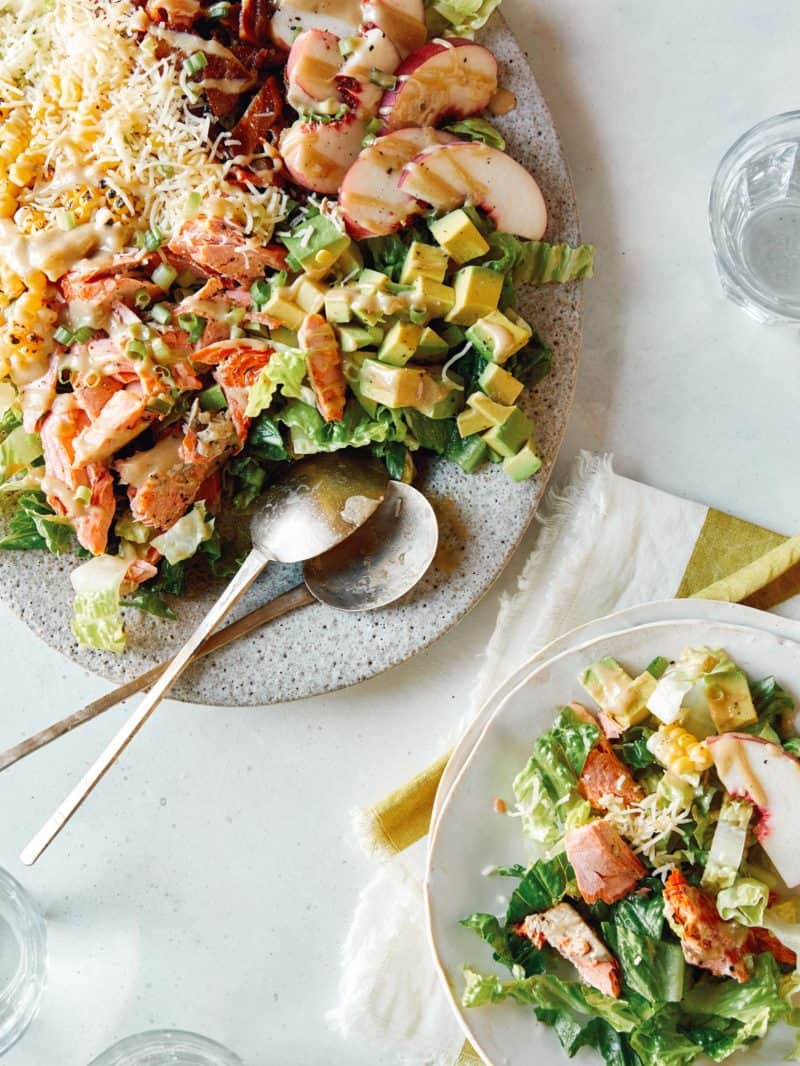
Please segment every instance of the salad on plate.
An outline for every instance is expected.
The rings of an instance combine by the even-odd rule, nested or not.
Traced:
[[[518,105],[499,80],[496,57],[474,39],[498,0],[260,0],[9,0],[0,14],[0,487],[16,507],[0,549],[76,551],[88,559],[73,572],[76,638],[86,646],[121,652],[125,643],[121,605],[173,617],[165,595],[182,593],[185,561],[197,555],[219,576],[233,572],[244,553],[240,520],[286,464],[315,452],[367,447],[384,460],[392,477],[411,480],[417,455],[430,453],[471,473],[492,462],[521,482],[540,468],[534,427],[519,399],[548,372],[552,352],[515,307],[517,287],[590,277],[594,249],[546,242],[547,207],[534,177],[512,158],[493,119]]]
[[[800,951],[800,905],[792,890],[800,886],[800,857],[795,828],[800,799],[800,747],[793,700],[773,676],[753,681],[721,649],[687,648],[674,661],[658,658],[636,677],[611,657],[589,664],[580,678],[593,709],[573,701],[560,710],[551,728],[536,740],[530,759],[513,781],[514,804],[495,798],[497,813],[518,818],[533,862],[485,869],[485,875],[511,879],[503,916],[476,912],[462,920],[490,946],[494,960],[510,971],[506,978],[467,965],[461,1003],[470,1008],[511,1000],[528,1009],[554,1032],[570,1058],[582,1047],[594,1048],[610,1066],[685,1066],[703,1058],[719,1062],[761,1038],[779,1021],[800,1027],[798,955]]]

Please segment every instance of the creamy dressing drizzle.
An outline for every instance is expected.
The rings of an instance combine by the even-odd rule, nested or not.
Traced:
[[[55,282],[80,260],[97,250],[113,254],[123,249],[130,231],[128,226],[106,225],[108,218],[99,213],[93,220],[79,225],[71,230],[50,229],[30,234],[22,234],[11,219],[0,219],[0,257],[10,270],[26,281],[36,271],[43,272],[50,282]]]

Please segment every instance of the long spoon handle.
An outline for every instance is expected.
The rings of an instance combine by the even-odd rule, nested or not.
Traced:
[[[69,821],[147,721],[172,685],[189,664],[195,653],[261,573],[270,560],[257,549],[253,549],[234,578],[195,632],[161,675],[137,709],[112,740],[88,771],[22,852],[20,858],[24,865],[33,865]]]
[[[64,718],[0,753],[0,772],[8,768],[79,726],[91,721],[107,710],[135,694],[148,688],[160,677],[169,665],[167,660],[107,693]],[[193,662],[258,630],[268,623],[292,611],[317,602],[305,585],[301,584],[279,596],[211,635],[198,649],[193,658]]]

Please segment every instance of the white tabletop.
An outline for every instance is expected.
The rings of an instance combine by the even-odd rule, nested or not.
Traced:
[[[38,897],[50,921],[51,981],[39,1019],[5,1060],[9,1066],[82,1066],[120,1036],[147,1028],[174,1025],[200,1031],[236,1049],[249,1066],[274,1064],[388,1066],[393,1058],[343,1044],[327,1030],[322,1015],[335,1001],[339,948],[357,892],[371,871],[348,832],[350,810],[378,798],[434,757],[465,706],[476,663],[493,625],[500,590],[511,587],[526,552],[522,549],[498,588],[456,630],[417,660],[351,691],[264,710],[220,710],[165,704],[53,851],[31,872],[20,867],[16,853],[122,720],[122,708],[0,776],[0,861]],[[586,287],[586,332],[578,395],[559,469],[581,448],[615,452],[618,471],[789,533],[800,528],[796,435],[800,351],[796,332],[761,327],[722,297],[714,272],[705,213],[714,166],[732,141],[756,121],[796,105],[796,62],[800,33],[792,0],[677,0],[669,5],[627,0],[507,0],[507,15],[523,41],[554,113],[575,179],[586,239],[598,245],[597,278]],[[105,686],[44,647],[11,617],[5,617],[0,662],[5,690],[0,736],[1,748],[104,691]]]

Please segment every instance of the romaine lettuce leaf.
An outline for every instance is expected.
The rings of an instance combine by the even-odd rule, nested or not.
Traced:
[[[503,151],[506,146],[505,139],[492,123],[482,117],[471,117],[451,123],[444,127],[448,131],[457,135],[464,136],[474,141],[478,141]]]
[[[125,637],[120,609],[120,587],[131,560],[117,556],[96,556],[73,571],[70,576],[75,595],[72,630],[81,645],[91,648],[121,653],[125,647]]]
[[[483,27],[502,0],[426,0],[427,14],[430,36],[439,36],[443,34],[448,36],[473,37],[476,31]]]
[[[529,938],[519,936],[511,929],[502,925],[494,915],[476,913],[462,920],[460,924],[475,931],[492,949],[494,959],[509,968],[519,977],[518,968],[527,976],[544,972],[546,965],[546,958],[543,952],[535,947]]]
[[[584,720],[569,706],[565,706],[561,711],[552,728],[551,732],[560,745],[574,774],[578,777],[582,773],[589,753],[601,737],[601,731],[597,722]]]
[[[722,889],[717,896],[717,911],[724,920],[735,920],[746,926],[762,926],[770,891],[766,884],[752,877],[742,877],[736,879],[732,886]]]
[[[531,914],[547,910],[561,901],[569,886],[574,880],[574,872],[566,857],[563,852],[548,860],[540,860],[532,864],[511,896],[505,921],[509,925],[515,925]]]
[[[169,530],[157,537],[151,542],[152,546],[162,554],[172,566],[192,557],[197,551],[200,545],[211,537],[214,531],[214,518],[207,515],[205,505],[202,501],[197,501],[189,512],[176,522]]]
[[[755,959],[753,974],[747,982],[739,983],[732,979],[721,980],[707,976],[701,977],[685,995],[682,1006],[687,1013],[712,1015],[746,1022],[767,1009],[770,1022],[781,1019],[790,1013],[791,1007],[784,997],[781,985],[781,976],[777,963],[771,954],[763,953]]]
[[[25,491],[18,497],[16,510],[9,523],[9,534],[0,541],[0,550],[13,550],[46,549],[55,554],[62,554],[70,551],[72,543],[72,527],[67,519],[56,515],[47,503],[43,493],[36,491]]]
[[[177,620],[177,615],[162,598],[158,591],[145,585],[137,588],[135,592],[121,600],[121,607],[132,607],[149,614],[169,620]]]
[[[250,388],[246,413],[247,417],[254,418],[269,408],[277,392],[288,398],[300,399],[304,394],[303,384],[306,376],[306,362],[305,353],[298,349],[276,345],[267,364],[261,371],[254,385]]]
[[[306,455],[337,450],[348,447],[362,447],[375,442],[394,441],[404,442],[408,434],[401,417],[385,408],[379,408],[376,419],[372,419],[356,400],[349,401],[341,421],[326,423],[316,409],[298,400],[290,400],[282,410],[275,415],[275,421],[287,426],[290,432],[292,452],[296,455]]]
[[[784,715],[790,715],[794,709],[794,701],[773,676],[770,676],[755,682],[750,682],[749,685],[755,709],[758,714],[760,724],[767,723],[772,724]]]
[[[25,469],[42,456],[41,440],[38,434],[28,434],[22,426],[18,425],[5,438],[0,445],[0,480],[4,481],[20,471]]]
[[[487,237],[490,247],[489,259],[483,265],[511,277],[515,285],[561,283],[593,277],[594,249],[593,245],[583,245],[573,248],[564,243],[554,245],[543,241],[528,241],[503,232],[494,232]]]
[[[698,1046],[685,1034],[678,1029],[679,1013],[674,1005],[668,1004],[641,1024],[630,1036],[630,1045],[647,1066],[689,1066],[701,1052]]]

